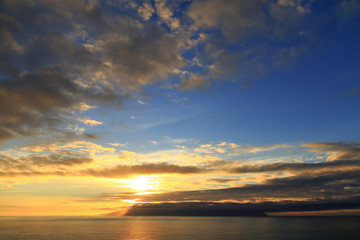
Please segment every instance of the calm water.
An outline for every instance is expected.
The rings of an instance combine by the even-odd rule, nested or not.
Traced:
[[[264,240],[299,239],[303,240],[320,239],[328,240],[337,239],[341,240],[348,239],[360,240],[360,218],[353,217],[345,218],[307,218],[285,217],[287,218],[265,217],[173,217],[130,217],[108,218],[81,218],[45,217],[0,217],[0,240],[6,240],[28,239],[35,240],[71,240],[76,239],[95,240],[118,240],[127,239],[158,240],[217,239],[255,239]]]

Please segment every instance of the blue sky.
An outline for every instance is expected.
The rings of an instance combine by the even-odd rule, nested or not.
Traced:
[[[273,62],[271,58],[261,63],[265,71],[257,74],[236,74],[225,80],[219,79],[205,87],[188,91],[164,87],[160,84],[150,86],[145,89],[147,96],[132,101],[122,109],[109,114],[110,121],[104,115],[104,122],[113,122],[121,134],[116,134],[110,138],[115,141],[119,138],[123,143],[127,139],[136,139],[135,142],[141,141],[158,140],[168,136],[178,138],[195,139],[202,142],[213,141],[233,141],[244,144],[261,145],[294,142],[329,141],[356,141],[359,133],[359,114],[356,110],[360,98],[351,92],[360,87],[358,79],[359,69],[359,50],[358,45],[360,34],[355,30],[358,25],[357,16],[348,16],[334,15],[342,3],[334,0],[332,4],[313,2],[309,15],[301,29],[308,34],[316,35],[311,40],[297,39],[284,42],[259,43],[266,44],[271,48],[293,47],[293,45],[304,44],[304,51],[278,64]],[[113,124],[97,128],[112,131]],[[192,57],[196,49],[191,49],[189,56]],[[137,100],[144,101],[144,106],[138,104]],[[238,45],[231,45],[230,49],[237,49]],[[176,76],[172,81],[177,81]]]
[[[173,196],[185,196],[190,189],[188,201],[236,202],[267,201],[324,202],[336,199],[357,200],[359,196],[358,178],[354,177],[359,170],[360,100],[360,30],[360,3],[355,0],[322,1],[318,0],[194,1],[172,1],[160,0],[138,1],[80,1],[6,0],[1,2],[0,29],[1,47],[0,86],[0,190],[5,196],[2,201],[4,215],[18,215],[23,213],[14,211],[17,206],[23,205],[27,215],[81,214],[85,215],[108,214],[104,211],[123,214],[135,204],[147,203],[183,202]],[[52,192],[59,184],[63,187],[56,193],[71,204],[61,204],[53,196],[42,197],[46,191]],[[315,184],[323,177],[332,180],[319,183],[322,193],[316,188],[302,189],[304,178]],[[280,186],[279,182],[287,183],[303,194],[296,198]],[[281,189],[277,197],[265,190],[273,187]],[[80,198],[89,202],[76,211]],[[237,192],[245,190],[252,196],[246,199]],[[223,198],[202,191],[208,190],[223,194]],[[265,189],[262,193],[252,189],[255,185]],[[20,201],[24,196],[29,197],[29,205]],[[74,194],[79,192],[78,188],[84,188],[84,195]],[[337,203],[340,211],[344,203]]]

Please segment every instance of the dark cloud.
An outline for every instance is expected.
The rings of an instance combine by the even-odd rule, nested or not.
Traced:
[[[112,63],[112,73],[116,76],[115,80],[122,84],[126,84],[127,87],[134,88],[139,88],[147,84],[158,82],[173,73],[184,64],[183,59],[179,54],[182,44],[183,44],[180,37],[166,33],[166,31],[157,25],[148,24],[145,29],[139,29],[137,28],[131,29],[127,39],[106,39],[103,51],[104,57]]]
[[[331,168],[334,169],[345,167],[352,168],[356,167],[360,167],[360,160],[340,160],[336,161],[328,162],[306,163],[295,163],[283,162],[268,164],[253,164],[249,165],[249,164],[234,168],[229,171],[235,173],[258,173],[262,172],[281,171],[292,171],[296,172],[305,171],[313,171],[327,169]]]
[[[215,178],[217,179],[211,179],[207,180],[210,181],[220,183],[227,183],[232,182],[239,181],[239,179],[233,178],[223,178],[225,179],[219,178]]]
[[[308,201],[295,201],[273,202],[249,203],[227,203],[205,202],[192,202],[170,203],[160,203],[156,204],[154,203],[136,204],[131,207],[126,214],[130,216],[266,216],[266,213],[275,212],[281,212],[314,211],[329,210],[352,209],[356,209],[360,208],[359,196],[354,198]],[[109,215],[116,215],[114,211],[113,213],[109,213]]]
[[[132,175],[147,174],[199,174],[209,172],[210,170],[194,166],[182,166],[164,163],[153,163],[134,165],[119,165],[111,167],[99,168],[89,168],[81,170],[74,170],[61,167],[69,167],[83,164],[90,163],[94,160],[88,157],[71,154],[61,153],[63,154],[55,154],[46,156],[40,155],[31,156],[15,159],[3,156],[0,156],[0,170],[3,170],[0,175],[3,176],[42,176],[46,175],[83,176],[87,176],[111,178],[116,178],[127,177]],[[39,170],[33,170],[34,167],[53,167],[58,168],[59,171]]]
[[[140,199],[145,202],[188,201],[232,201],[263,202],[269,199],[280,201],[288,199],[300,200],[333,199],[345,199],[359,195],[360,181],[360,169],[352,170],[337,170],[321,172],[299,174],[292,177],[287,177],[270,179],[261,184],[249,184],[239,187],[209,190],[187,191],[172,192],[160,194],[141,196]]]
[[[296,6],[284,6],[266,1],[258,0],[252,0],[240,1],[232,0],[224,2],[219,0],[213,0],[209,1],[197,1],[190,6],[188,14],[194,22],[194,27],[201,28],[218,28],[224,36],[230,41],[236,41],[245,39],[258,34],[263,35],[264,31],[273,35],[276,34],[275,28],[284,29],[276,26],[280,24],[289,24],[289,22],[285,23],[281,22],[284,20],[291,21],[295,21],[301,13],[296,10]]]
[[[3,177],[24,177],[30,177],[47,176],[66,176],[67,174],[63,171],[18,171],[10,172],[0,171],[0,176]]]
[[[355,96],[360,96],[360,88],[358,88],[353,90],[348,94]]]
[[[94,1],[3,1],[1,5],[0,20],[0,39],[2,43],[0,47],[1,62],[0,67],[0,116],[1,114],[0,143],[15,137],[30,136],[52,132],[63,133],[67,126],[76,124],[72,112],[78,110],[78,106],[83,103],[120,103],[131,95],[131,91],[140,91],[142,86],[160,81],[183,65],[183,60],[179,53],[183,42],[181,36],[169,33],[157,24],[141,23],[133,12],[119,14],[111,5]]]
[[[183,76],[182,75],[180,84],[176,85],[182,90],[192,90],[204,87],[205,86],[208,84],[206,80],[206,76],[202,76],[198,74],[191,74],[188,76]]]
[[[57,74],[50,70],[45,70],[36,74],[28,74],[15,79],[7,79],[0,82],[0,113],[2,117],[0,121],[1,131],[5,134],[1,134],[3,140],[20,135],[26,136],[31,135],[41,129],[48,129],[55,128],[57,125],[66,123],[66,110],[72,107],[74,103],[78,102],[77,98],[81,98],[81,92],[74,83],[72,83],[69,79]]]
[[[316,152],[324,153],[328,153],[330,155],[326,158],[331,161],[338,160],[356,160],[360,159],[360,143],[358,142],[339,142],[335,143],[331,142],[316,142],[314,143],[304,144],[301,146],[311,148],[310,150]]]
[[[93,159],[88,157],[69,157],[64,154],[58,155],[53,154],[55,155],[45,156],[33,156],[28,159],[32,161],[32,165],[68,165],[66,166],[77,165],[87,163],[89,163],[93,161]]]
[[[17,158],[13,158],[6,156],[0,155],[0,170],[5,171],[10,175],[25,175],[29,174],[36,175],[57,175],[60,173],[56,171],[52,172],[44,169],[42,173],[41,170],[33,170],[34,168],[43,167],[58,167],[79,165],[89,163],[90,163],[94,160],[92,158],[79,154],[68,152],[58,152],[60,153],[47,155],[41,154],[35,154],[27,156]],[[3,173],[2,175],[4,176],[7,174]],[[63,173],[65,176],[65,171]]]
[[[136,174],[187,174],[204,173],[208,171],[208,170],[193,166],[182,166],[164,163],[157,163],[159,164],[152,163],[148,163],[150,164],[132,165],[133,166],[120,165],[113,167],[106,168],[102,169],[89,169],[81,172],[81,174],[99,177],[108,177],[112,178],[123,177]]]
[[[296,30],[302,25],[304,17],[309,13],[308,5],[300,1],[281,1],[275,2],[271,1],[253,0],[240,1],[232,0],[224,2],[219,0],[213,0],[209,1],[199,1],[191,5],[188,13],[195,23],[195,26],[206,28],[218,28],[229,41],[243,41],[248,38],[261,35],[262,36],[266,35],[267,38],[286,39],[290,37],[296,37]]]
[[[352,19],[359,16],[360,14],[360,3],[356,0],[342,0],[339,7],[338,11],[341,17],[342,17],[346,20],[345,21],[353,20]]]
[[[300,1],[273,1],[251,0],[239,1],[233,0],[227,1],[211,0],[209,1],[194,1],[189,7],[187,14],[193,24],[189,28],[199,32],[207,32],[207,37],[203,44],[203,48],[197,49],[196,57],[198,66],[202,66],[201,78],[190,77],[181,81],[180,88],[187,89],[196,87],[199,82],[201,87],[216,79],[237,80],[244,88],[252,85],[253,81],[265,75],[269,68],[269,61],[276,67],[287,68],[307,51],[308,46],[310,46],[312,27],[305,24],[305,19],[311,17],[310,4]]]

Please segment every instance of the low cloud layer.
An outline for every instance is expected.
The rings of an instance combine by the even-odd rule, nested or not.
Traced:
[[[121,166],[121,165],[109,168],[105,168],[100,170],[94,169],[89,169],[81,172],[80,174],[98,177],[104,177],[113,178],[126,177],[131,175],[152,174],[193,174],[206,172],[206,170],[195,166],[180,166],[171,164],[163,163],[157,164],[147,164],[127,166]]]
[[[167,193],[142,196],[140,197],[141,201],[148,202],[168,202],[209,201],[220,202],[224,201],[243,202],[258,202],[277,201],[281,202],[290,200],[295,201],[307,201],[339,199],[349,199],[355,197],[360,197],[359,192],[360,180],[359,176],[360,170],[356,169],[353,170],[342,170],[321,172],[309,174],[298,174],[292,177],[285,177],[266,180],[263,184],[250,184],[240,187],[210,190],[187,191],[171,192]]]
[[[323,158],[312,162],[295,162],[290,159],[285,161],[270,163],[259,162],[249,163],[238,160],[223,160],[216,158],[208,159],[197,154],[226,153],[226,150],[238,151],[240,149],[245,150],[234,143],[230,144],[224,142],[216,145],[207,144],[194,148],[194,152],[182,153],[181,158],[177,160],[179,153],[174,151],[174,157],[167,156],[166,161],[176,161],[174,162],[165,162],[154,158],[160,157],[164,154],[152,156],[147,160],[145,155],[128,152],[116,152],[116,149],[103,147],[99,145],[83,141],[76,141],[71,143],[63,145],[52,144],[35,146],[23,147],[23,151],[16,154],[4,151],[5,155],[0,155],[0,168],[2,176],[53,175],[58,175],[61,171],[63,175],[74,176],[87,176],[113,178],[127,177],[132,175],[151,174],[221,174],[233,176],[244,174],[277,173],[295,174],[297,176],[314,174],[314,176],[337,171],[355,171],[360,170],[359,143],[355,142],[325,143],[316,143],[302,144],[301,146],[313,152],[323,154]],[[101,159],[110,153],[117,161],[113,160],[110,166],[103,165]],[[282,145],[273,145],[269,147],[255,147],[258,149],[273,150]],[[229,181],[226,179],[217,179],[219,183]],[[122,164],[123,159],[128,164]],[[245,149],[254,149],[250,146]]]
[[[205,214],[214,215],[231,215],[230,209],[233,208],[235,215],[242,215],[261,214],[265,212],[329,210],[338,209],[359,208],[358,204],[360,181],[360,159],[328,161],[326,156],[323,161],[311,163],[300,163],[288,162],[257,165],[249,164],[227,169],[228,173],[227,178],[209,178],[208,182],[212,184],[226,184],[240,182],[244,174],[280,172],[287,173],[289,176],[274,175],[264,178],[261,182],[249,184],[240,184],[236,187],[188,191],[177,191],[139,196],[136,197],[139,203],[129,210],[129,215],[157,215],[156,211],[164,215],[191,215],[185,208],[193,206],[200,211],[199,215]],[[329,156],[342,156],[344,145],[348,152],[352,149],[357,149],[358,143],[315,143],[307,144],[307,147],[329,147]],[[109,199],[119,199],[134,198],[135,196],[123,194],[119,195],[105,195]],[[227,205],[223,202],[232,202],[234,206]],[[152,204],[141,204],[141,202],[147,202]],[[244,209],[253,210],[247,213]],[[335,148],[339,151],[337,155]],[[200,204],[205,201],[204,205]]]
[[[341,160],[337,161],[329,162],[307,163],[285,163],[287,162],[268,164],[253,164],[251,165],[247,164],[231,169],[230,172],[235,173],[259,173],[263,172],[282,171],[292,171],[296,172],[307,171],[313,171],[326,169],[349,168],[354,168],[360,167],[360,160]]]
[[[265,216],[269,213],[280,212],[286,212],[317,211],[328,210],[351,209],[356,209],[360,207],[359,198],[354,198],[350,199],[319,200],[315,201],[295,201],[273,202],[251,203],[231,203],[197,202],[167,203],[160,203],[156,204],[152,203],[144,204],[137,204],[133,206],[127,211],[126,215],[133,216]],[[114,216],[118,212],[113,212],[106,215]]]

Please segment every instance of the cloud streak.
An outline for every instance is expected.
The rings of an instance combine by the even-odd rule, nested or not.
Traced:
[[[263,172],[282,171],[291,171],[295,172],[308,171],[313,171],[326,169],[349,168],[355,168],[360,167],[360,160],[339,160],[337,161],[329,162],[307,163],[295,163],[283,162],[268,164],[245,164],[241,166],[234,168],[229,171],[232,173],[259,173]]]
[[[115,178],[122,177],[126,177],[131,175],[154,174],[195,174],[204,173],[208,170],[193,166],[181,166],[172,164],[162,163],[153,164],[149,163],[150,164],[145,164],[128,166],[120,165],[113,167],[101,169],[88,169],[79,173],[82,175],[89,176]]]

